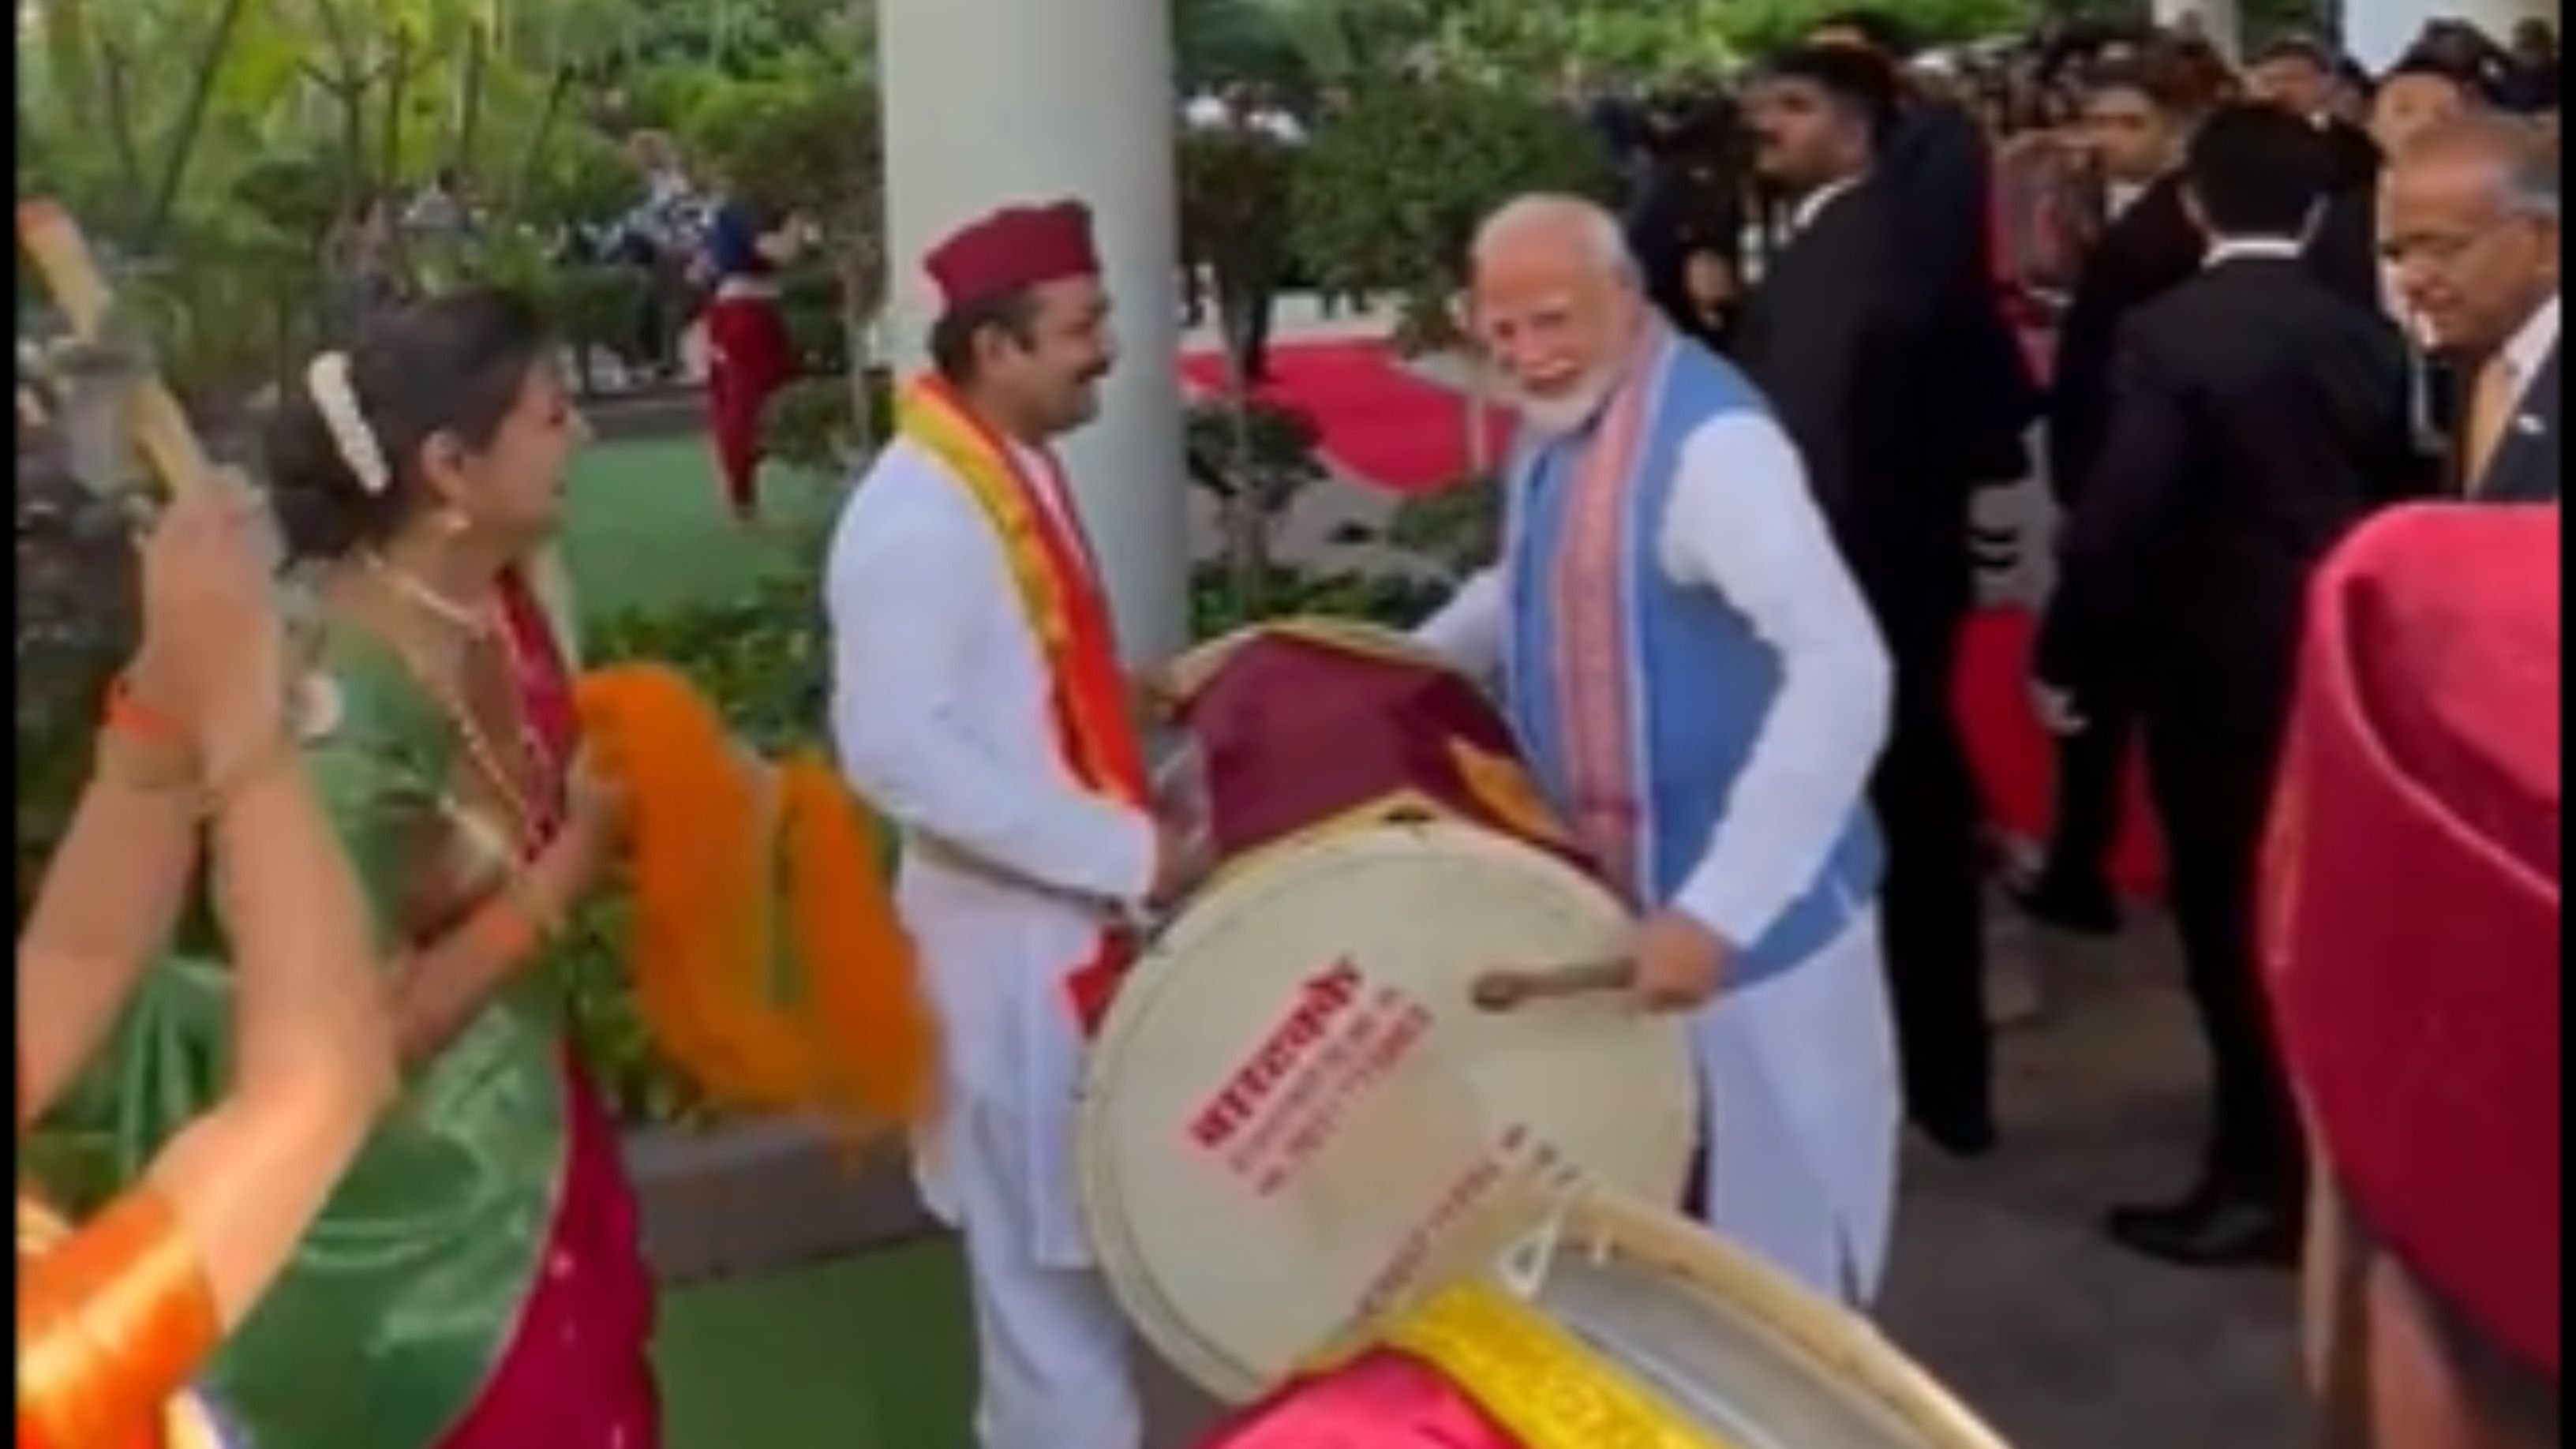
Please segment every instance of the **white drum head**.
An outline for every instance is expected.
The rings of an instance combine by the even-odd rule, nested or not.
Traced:
[[[1263,855],[1226,874],[1183,912],[1126,980],[1090,1060],[1080,1130],[1082,1194],[1103,1272],[1142,1334],[1179,1369],[1222,1399],[1248,1400],[1409,1291],[1453,1230],[1510,1185],[1572,1166],[1590,1179],[1650,1201],[1676,1200],[1693,1153],[1696,1077],[1682,1020],[1642,1015],[1618,997],[1544,1002],[1498,1016],[1469,1003],[1470,984],[1486,970],[1608,959],[1627,948],[1629,919],[1611,894],[1560,860],[1481,829],[1442,822],[1357,828]]]

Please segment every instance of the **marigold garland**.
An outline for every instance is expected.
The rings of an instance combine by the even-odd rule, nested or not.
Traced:
[[[773,773],[741,755],[713,708],[676,671],[631,664],[591,673],[579,685],[580,718],[595,757],[629,794],[634,922],[629,963],[639,1010],[660,1049],[716,1104],[755,1112],[818,1111],[857,1129],[911,1125],[933,1109],[936,1075],[936,1032],[862,807],[819,759],[797,758]],[[776,930],[782,887],[789,932]]]

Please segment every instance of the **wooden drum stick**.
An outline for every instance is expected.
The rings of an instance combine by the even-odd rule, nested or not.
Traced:
[[[1492,1012],[1506,1012],[1532,1002],[1627,991],[1634,984],[1634,964],[1625,960],[1604,960],[1542,968],[1502,969],[1482,973],[1471,985],[1471,997],[1480,1009]]]
[[[113,301],[108,283],[78,225],[62,207],[47,198],[21,200],[16,214],[20,244],[76,336],[84,342],[101,344]],[[178,402],[156,374],[146,373],[132,383],[130,420],[142,453],[173,497],[203,485],[212,476],[208,457]]]

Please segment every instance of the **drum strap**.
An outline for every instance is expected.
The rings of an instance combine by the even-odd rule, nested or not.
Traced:
[[[1108,609],[1061,476],[1051,455],[1039,455],[1048,477],[1033,478],[1016,451],[975,417],[943,382],[930,376],[912,384],[898,406],[898,429],[956,476],[998,533],[1029,625],[1039,640],[1048,670],[1052,711],[1062,760],[1079,786],[1094,794],[1143,810],[1151,794]],[[1070,971],[1066,986],[1086,1032],[1096,1027],[1134,951],[1132,934],[1124,925],[1104,928],[1097,951]]]

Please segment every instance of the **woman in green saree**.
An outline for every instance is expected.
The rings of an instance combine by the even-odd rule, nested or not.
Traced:
[[[272,1293],[220,1357],[211,1383],[261,1449],[654,1449],[660,1430],[647,1352],[653,1300],[613,1129],[562,1036],[546,938],[609,868],[622,834],[622,802],[583,767],[571,685],[572,640],[530,561],[544,558],[583,427],[557,366],[557,343],[526,304],[501,292],[465,291],[408,306],[378,320],[349,354],[325,354],[284,401],[269,440],[271,491],[290,554],[310,568],[316,653],[298,701],[306,762],[365,886],[385,960],[406,1084]],[[222,1092],[230,977],[211,963],[172,961],[131,1018],[115,1098],[121,1147],[135,1165]]]

